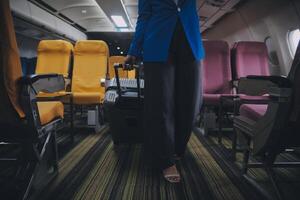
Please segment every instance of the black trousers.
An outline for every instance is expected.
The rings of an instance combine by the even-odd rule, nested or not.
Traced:
[[[196,61],[191,50],[180,22],[178,22],[171,43],[169,54],[169,58],[167,62],[144,62],[145,96],[144,105],[145,121],[144,125],[145,131],[145,147],[146,151],[150,157],[151,164],[155,164],[155,166],[164,169],[174,165],[174,154],[183,156],[195,122],[195,119],[200,110],[202,102],[202,83],[200,62]]]

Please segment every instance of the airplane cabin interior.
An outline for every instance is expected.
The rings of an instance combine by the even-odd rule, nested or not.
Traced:
[[[145,92],[147,85],[144,79],[144,63],[142,59],[131,65],[125,63],[135,32],[141,8],[145,1],[159,2],[156,0],[0,0],[0,199],[7,200],[53,200],[67,200],[71,199],[92,200],[120,199],[129,200],[182,200],[186,199],[221,200],[242,200],[265,199],[296,200],[300,198],[300,11],[300,0],[178,0],[195,2],[205,56],[201,61],[202,75],[202,107],[196,111],[198,115],[183,158],[175,161],[182,180],[174,185],[166,181],[159,170],[149,167],[145,156],[143,119],[146,114],[143,109]],[[171,4],[173,0],[161,0]]]

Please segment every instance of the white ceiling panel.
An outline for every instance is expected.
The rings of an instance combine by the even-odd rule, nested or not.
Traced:
[[[51,6],[52,7],[59,11],[63,9],[67,8],[71,6],[82,5],[92,5],[96,6],[97,5],[95,1],[93,0],[45,0],[44,2]]]
[[[218,7],[214,7],[207,4],[205,4],[198,10],[200,11],[198,11],[201,16],[206,16],[208,17],[213,15],[221,9]]]
[[[199,22],[200,26],[206,26],[201,29],[202,32],[207,29],[209,28],[218,20],[234,7],[240,0],[197,0],[197,9],[199,16]],[[136,24],[136,20],[138,16],[138,0],[122,0],[133,25],[134,27]]]
[[[137,18],[138,14],[138,6],[133,6],[135,5],[126,6],[125,4],[125,6],[127,10],[127,12],[130,17]]]
[[[201,33],[209,28],[212,28],[214,23],[222,18],[226,13],[231,12],[234,7],[235,6],[241,1],[239,0],[198,0],[197,3],[198,7],[198,11],[201,29]]]
[[[209,18],[208,19],[203,25],[204,26],[210,26],[216,22],[218,20],[224,15],[226,14],[226,11],[222,10],[218,12],[217,12]]]
[[[92,29],[95,30],[96,26],[100,32],[102,26],[106,31],[107,29],[115,31],[116,30],[114,26],[106,14],[95,0],[42,0],[44,4],[48,5],[57,11],[55,14],[58,16],[63,18],[69,22],[75,24],[79,25],[88,31]],[[39,3],[39,1],[36,2]],[[35,1],[37,0],[32,0]]]
[[[122,0],[125,5],[136,5],[137,7],[138,3],[138,0]]]
[[[103,30],[103,32],[105,28],[105,31],[115,31],[115,28],[110,25],[112,24],[105,19],[87,19],[89,20],[84,20],[78,23],[78,24],[83,25],[87,28],[87,30],[92,31],[99,30]]]
[[[72,7],[65,9],[63,9],[60,13],[66,16],[76,22],[80,21],[81,19],[92,18],[106,18],[105,13],[97,6],[81,6],[79,7],[75,6],[77,7]]]
[[[57,10],[57,15],[62,15],[68,18],[76,24],[77,24],[84,28],[88,31],[100,31],[110,30],[119,31],[112,22],[111,17],[113,15],[118,15],[122,16],[128,25],[129,31],[134,31],[138,15],[138,0],[29,0],[32,1],[42,1],[50,6],[56,10]],[[213,27],[213,24],[220,19],[227,13],[232,11],[232,10],[240,0],[197,0],[197,10],[199,17],[199,23],[201,27],[206,26],[201,29],[202,32],[208,28]]]

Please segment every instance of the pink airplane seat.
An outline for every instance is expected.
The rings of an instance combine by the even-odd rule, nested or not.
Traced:
[[[233,71],[234,75],[237,80],[243,77],[247,77],[249,75],[253,75],[268,76],[270,75],[268,57],[267,47],[264,42],[263,42],[242,41],[235,44],[233,48],[233,57],[232,61],[233,65]]]
[[[268,106],[265,104],[260,105],[258,104],[243,104],[240,108],[240,115],[244,116],[254,121],[257,121],[266,113],[267,109]]]
[[[237,80],[250,75],[265,76],[270,76],[267,47],[264,42],[241,41],[235,44],[233,48],[233,57],[232,61],[233,63],[233,70],[236,81]],[[242,101],[263,101],[265,98],[267,102],[268,96],[262,96],[267,94],[264,88],[263,83],[252,81],[254,82],[249,82],[249,85],[238,85],[238,92]],[[250,105],[246,104],[241,106],[240,111],[241,112],[246,115],[250,118],[256,120],[264,114],[267,108],[267,105]]]
[[[230,58],[230,49],[228,43],[224,41],[204,41],[203,44],[205,49],[206,55],[205,59],[203,61],[203,75],[204,97],[204,105],[218,105],[221,95],[230,94],[232,93],[232,89],[231,84],[232,76]]]

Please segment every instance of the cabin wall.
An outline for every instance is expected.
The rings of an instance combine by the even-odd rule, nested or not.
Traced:
[[[270,63],[270,69],[273,74],[278,74],[287,75],[290,69],[292,59],[287,42],[287,34],[289,30],[300,28],[300,1],[296,0],[248,0],[242,4],[233,12],[224,17],[221,21],[217,22],[214,26],[203,33],[203,38],[208,39],[222,39],[228,41],[232,46],[234,42],[241,41],[265,41],[266,38],[271,37],[273,45],[278,57],[279,64],[275,65]]]

